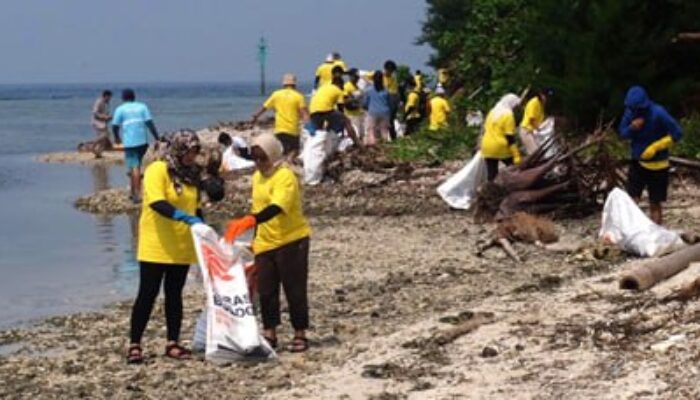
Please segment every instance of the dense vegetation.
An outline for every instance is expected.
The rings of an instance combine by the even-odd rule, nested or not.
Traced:
[[[449,89],[460,109],[477,108],[485,111],[505,92],[520,93],[524,88],[548,86],[556,90],[555,111],[567,117],[580,129],[588,129],[601,120],[609,120],[619,116],[625,91],[633,83],[644,85],[656,101],[666,106],[676,115],[686,115],[699,106],[700,41],[677,40],[680,32],[700,32],[700,2],[691,0],[657,0],[653,1],[613,0],[428,0],[427,17],[418,42],[429,45],[435,50],[430,63],[437,68],[448,68],[450,75]],[[470,102],[465,102],[466,96],[480,89]]]

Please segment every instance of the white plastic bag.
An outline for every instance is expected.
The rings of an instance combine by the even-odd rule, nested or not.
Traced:
[[[555,123],[554,118],[550,117],[545,119],[533,133],[536,145],[539,147],[555,135]],[[559,149],[556,143],[553,143],[545,154],[547,158],[555,157],[554,156],[559,153]]]
[[[336,152],[340,143],[340,138],[334,131],[316,130],[314,135],[305,134],[306,137],[301,155],[304,168],[304,182],[308,185],[316,185],[322,182],[324,174],[324,161]]]
[[[460,171],[450,177],[442,184],[437,189],[438,194],[453,208],[466,210],[470,209],[476,199],[478,187],[487,180],[486,164],[479,150],[472,158]]]
[[[243,252],[248,250],[238,245],[229,245],[223,242],[212,228],[204,224],[194,224],[191,229],[204,283],[206,295],[206,332],[205,359],[218,364],[224,364],[233,361],[252,358],[257,359],[274,359],[277,355],[264,338],[260,334],[253,304],[251,300],[244,270]]]
[[[304,182],[308,185],[316,185],[322,182],[324,172],[323,165],[326,155],[326,137],[329,132],[322,130],[316,130],[313,136],[308,136],[304,143],[304,146],[302,152],[302,158],[304,170]]]
[[[656,257],[677,250],[685,246],[679,234],[657,225],[647,217],[627,193],[619,188],[615,188],[611,191],[606,200],[602,216],[602,226],[598,237],[609,243],[615,244],[625,251],[643,257]]]

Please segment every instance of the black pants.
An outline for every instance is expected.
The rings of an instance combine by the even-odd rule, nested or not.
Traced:
[[[284,155],[288,155],[292,152],[300,152],[300,139],[299,135],[295,135],[279,132],[274,134],[283,146],[284,151]]]
[[[667,197],[669,182],[669,168],[658,170],[650,170],[642,166],[637,160],[633,160],[629,167],[628,174],[628,179],[626,189],[629,195],[636,199],[640,199],[645,188],[648,193],[650,204],[659,204],[666,201]]]
[[[295,330],[306,330],[309,325],[309,317],[307,291],[309,239],[308,237],[260,254],[255,256],[258,278],[258,288],[263,326],[266,329],[272,329],[280,324],[280,283],[284,290],[289,308],[291,323]]]
[[[405,134],[408,136],[412,134],[417,132],[420,126],[421,120],[420,118],[413,118],[411,119],[407,119],[406,122],[406,129]]]
[[[389,131],[392,142],[397,139],[397,133],[395,129],[395,125],[394,122],[396,118],[400,101],[399,94],[390,94],[390,110]]]
[[[505,159],[501,159],[485,158],[487,170],[487,179],[490,183],[495,179],[498,174],[499,168],[499,162],[503,162],[509,166],[513,164],[513,159],[511,158]]]
[[[188,273],[189,265],[152,263],[140,261],[140,278],[138,294],[132,310],[130,339],[132,343],[140,343],[145,329],[151,314],[155,300],[160,290],[161,284],[164,279],[165,305],[165,313],[167,329],[167,341],[178,341],[179,339],[183,310],[182,299],[182,293]]]

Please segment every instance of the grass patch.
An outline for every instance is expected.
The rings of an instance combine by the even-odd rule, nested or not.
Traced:
[[[452,160],[464,160],[470,157],[476,144],[479,133],[478,128],[472,128],[460,127],[458,128],[449,128],[435,132],[429,131],[425,128],[413,135],[401,138],[394,142],[385,145],[391,158],[403,162],[442,162]]]

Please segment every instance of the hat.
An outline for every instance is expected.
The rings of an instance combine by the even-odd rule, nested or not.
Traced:
[[[329,53],[326,57],[325,61],[328,62],[332,62],[334,61],[334,57],[332,53]]]
[[[445,92],[444,88],[440,85],[436,87],[435,94],[438,95],[444,95],[445,93]]]
[[[268,158],[273,164],[278,164],[282,159],[284,150],[282,144],[273,134],[269,133],[264,133],[253,138],[252,146],[256,146],[261,148]]]
[[[296,77],[294,74],[288,73],[284,75],[282,81],[282,85],[286,86],[289,85],[296,85],[297,81]]]

